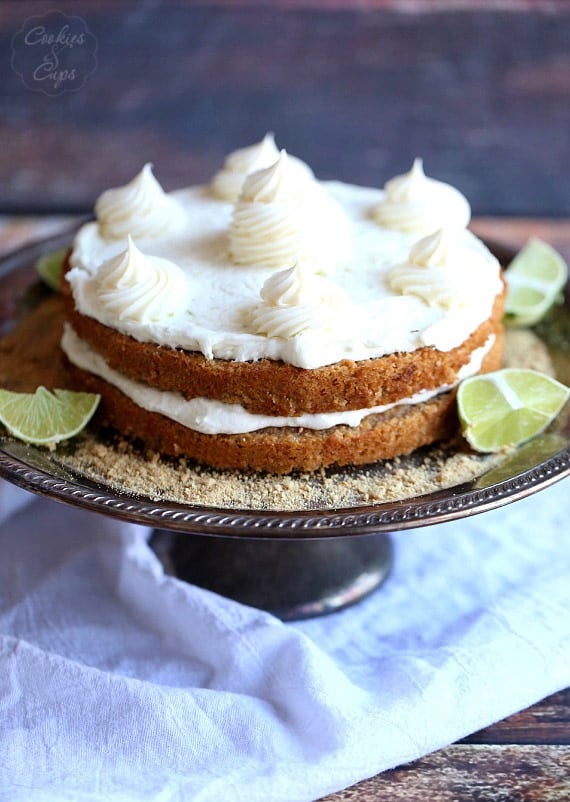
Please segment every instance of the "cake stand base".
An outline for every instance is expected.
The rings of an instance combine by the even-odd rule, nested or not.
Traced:
[[[265,610],[286,621],[305,619],[338,611],[359,601],[381,585],[390,572],[393,559],[392,541],[384,534],[318,539],[279,540],[238,538],[187,534],[155,529],[150,543],[168,572],[187,582],[203,587],[242,603]]]

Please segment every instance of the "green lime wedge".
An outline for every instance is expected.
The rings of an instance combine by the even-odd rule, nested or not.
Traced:
[[[458,412],[465,438],[475,450],[483,452],[495,452],[524,442],[541,433],[556,417],[570,396],[570,389],[551,377],[533,370],[511,368],[466,379],[459,386],[457,396]]]
[[[67,248],[61,248],[61,249],[45,254],[38,259],[35,264],[36,271],[42,280],[52,289],[57,292],[59,291],[63,264],[69,249]]]
[[[558,298],[568,278],[568,267],[559,253],[548,244],[537,238],[531,238],[528,242],[512,261],[505,273],[507,292],[505,311],[505,321],[508,325],[519,326],[529,326],[538,322]]]
[[[72,437],[84,428],[94,413],[100,400],[100,395],[56,389],[52,392],[41,386],[33,393],[18,393],[0,389],[0,421],[13,436],[26,442],[38,445],[50,445]]]

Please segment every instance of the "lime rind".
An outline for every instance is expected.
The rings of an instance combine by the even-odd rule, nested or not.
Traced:
[[[38,259],[35,264],[36,271],[42,280],[54,291],[59,292],[63,266],[68,250],[67,246],[50,253],[45,254]]]
[[[483,375],[471,377],[460,384],[457,395],[457,408],[464,436],[475,450],[483,452],[495,452],[526,442],[544,431],[560,412],[570,396],[570,389],[553,378],[534,370],[509,368]]]
[[[0,421],[11,435],[25,442],[36,445],[52,445],[75,436],[85,427],[93,415],[100,401],[100,396],[96,394],[75,392],[57,389],[52,392],[41,386],[33,393],[18,393],[0,389]]]
[[[551,307],[560,299],[562,290],[568,279],[568,268],[562,256],[551,246],[538,238],[531,238],[528,242],[512,261],[505,273],[505,278],[507,285],[507,294],[505,308],[505,322],[512,326],[530,326],[540,321]]]

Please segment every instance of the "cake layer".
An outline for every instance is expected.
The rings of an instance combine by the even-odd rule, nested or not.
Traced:
[[[364,464],[410,452],[419,447],[451,435],[457,425],[455,410],[454,393],[447,393],[422,405],[396,408],[390,412],[366,418],[358,427],[339,426],[321,431],[271,428],[240,435],[206,435],[187,428],[161,415],[143,410],[111,385],[95,376],[70,365],[70,374],[76,387],[86,391],[99,393],[103,396],[98,419],[132,438],[140,438],[148,448],[171,456],[187,456],[201,463],[218,468],[261,471],[284,474],[293,471],[312,471],[332,465]]]
[[[501,319],[503,311],[503,295],[497,296],[491,318],[479,326],[464,343],[450,351],[441,352],[429,346],[412,352],[394,353],[375,359],[360,361],[343,360],[336,364],[314,369],[304,369],[283,362],[264,359],[252,362],[240,362],[207,358],[200,354],[138,341],[78,312],[75,308],[68,284],[63,281],[63,295],[67,318],[77,335],[103,357],[109,367],[134,380],[164,391],[181,393],[185,398],[203,397],[229,404],[238,404],[253,414],[291,416],[356,410],[392,404],[421,392],[455,384],[475,352],[484,348],[490,337],[501,338]]]
[[[310,414],[306,413],[295,416],[262,415],[249,412],[239,404],[230,404],[202,397],[185,399],[180,393],[156,389],[143,382],[134,381],[110,367],[101,356],[80,338],[67,323],[61,342],[61,347],[68,360],[76,366],[103,379],[118,389],[137,405],[148,411],[157,412],[187,427],[205,434],[236,434],[254,431],[269,427],[276,428],[293,427],[307,429],[324,429],[339,425],[358,426],[367,415],[385,412],[397,405],[411,405],[423,403],[435,396],[453,389],[453,385],[446,385],[430,390],[425,390],[410,397],[403,398],[394,404],[382,405],[369,408]],[[479,371],[484,357],[493,346],[494,338],[490,338],[484,349],[478,350],[469,364],[464,370],[464,377],[472,376]]]
[[[248,469],[278,473],[288,473],[292,471],[312,471],[332,465],[364,464],[404,454],[452,435],[457,429],[454,391],[446,392],[424,403],[408,406],[398,406],[384,413],[369,415],[357,426],[338,425],[328,429],[315,431],[302,428],[268,428],[245,434],[227,434],[209,435],[194,431],[162,415],[142,409],[108,382],[69,363],[69,372],[75,388],[102,394],[99,419],[131,437],[141,439],[147,447],[168,455],[189,457],[199,462],[223,469]],[[502,355],[502,339],[498,339],[482,362],[482,371],[490,371],[500,367]]]

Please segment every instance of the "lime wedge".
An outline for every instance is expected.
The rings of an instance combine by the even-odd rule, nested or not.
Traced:
[[[463,381],[459,386],[457,396],[458,412],[464,436],[475,450],[485,452],[495,452],[524,442],[541,433],[559,413],[570,395],[570,389],[548,376],[533,370],[512,368],[472,377]]]
[[[52,392],[41,386],[33,393],[18,393],[0,389],[0,421],[13,436],[26,442],[38,445],[50,445],[73,436],[83,429],[94,413],[100,400],[99,394],[80,393],[57,389]]]
[[[52,289],[58,292],[60,288],[60,282],[63,265],[69,248],[63,248],[41,256],[36,262],[35,267],[37,272],[42,280]]]
[[[508,325],[521,326],[529,326],[539,321],[557,299],[568,278],[568,267],[560,254],[549,245],[538,238],[531,238],[513,260],[506,271],[507,295],[505,309],[506,316],[505,321]]]

